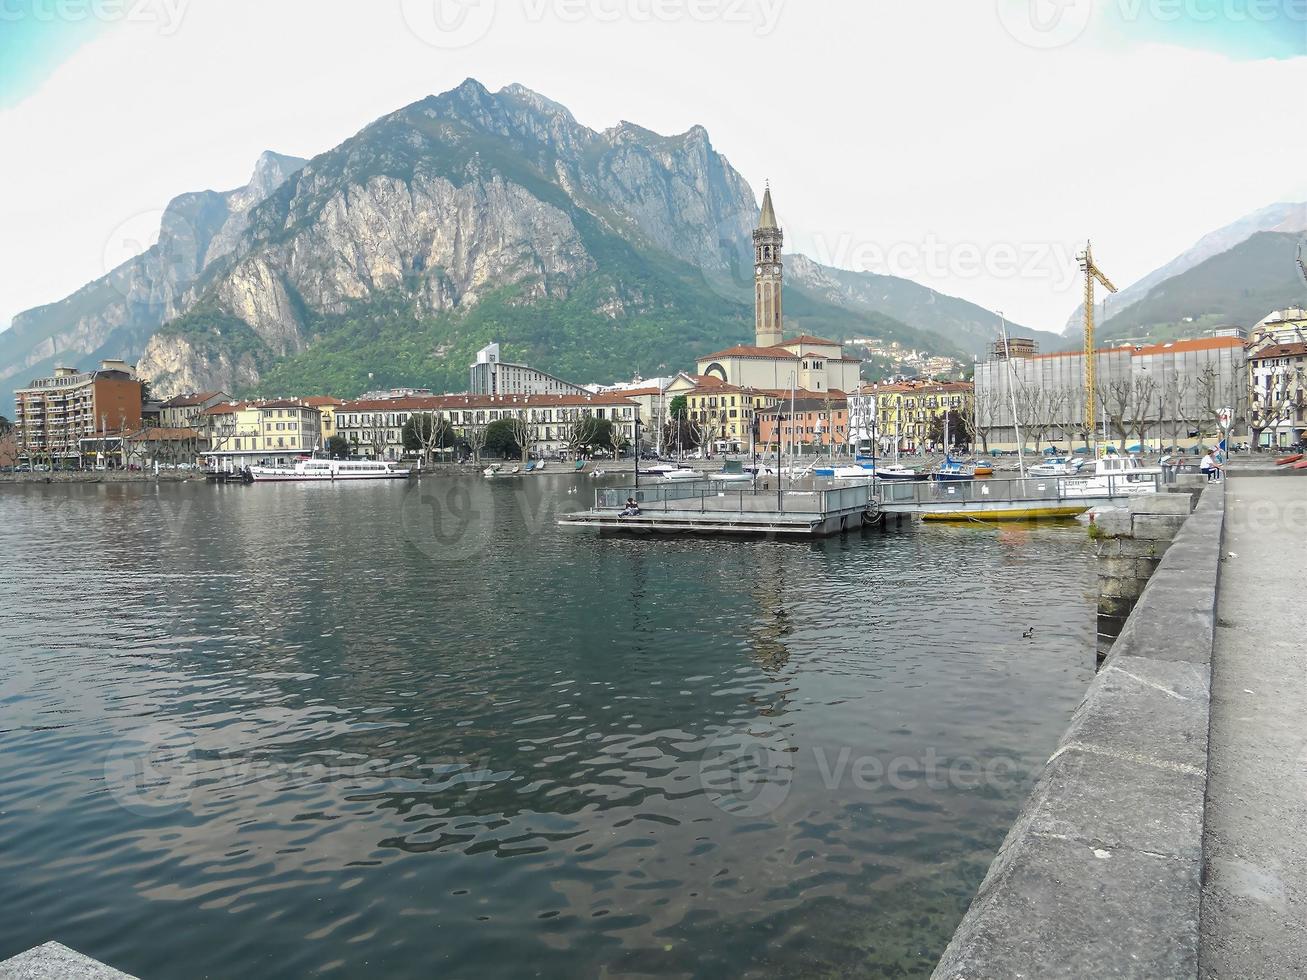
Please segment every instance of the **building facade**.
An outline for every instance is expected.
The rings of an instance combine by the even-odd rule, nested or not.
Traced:
[[[204,411],[217,405],[229,401],[231,396],[220,391],[194,392],[176,396],[161,403],[158,424],[164,428],[195,428],[200,421]]]
[[[1096,351],[1096,413],[1100,427],[1095,437],[1127,449],[1136,444],[1144,447],[1189,446],[1197,439],[1215,434],[1222,409],[1232,409],[1231,428],[1246,432],[1248,398],[1244,341],[1239,336],[1221,336],[1143,345],[1125,344]],[[1018,424],[1026,446],[1052,445],[1063,449],[1092,440],[1085,430],[1084,354],[1080,352],[1020,355],[1014,347],[1008,357],[996,357],[975,366],[975,407],[977,439],[985,448],[1016,449]]]
[[[201,415],[200,434],[209,444],[203,455],[209,468],[224,471],[236,471],[246,466],[290,465],[300,458],[310,455],[318,447],[321,422],[318,410],[296,400],[270,400],[272,401],[225,402],[205,410]]]
[[[584,418],[607,419],[626,444],[634,446],[639,405],[624,393],[495,396],[479,395],[449,395],[375,401],[347,401],[333,408],[335,430],[348,441],[358,455],[394,461],[404,457],[403,428],[414,415],[433,415],[446,420],[457,438],[466,441],[470,430],[505,419],[525,418],[530,427],[533,452],[540,455],[559,453],[569,448],[575,423]],[[647,441],[647,433],[641,432],[641,441]],[[648,422],[640,416],[642,427]]]
[[[771,453],[794,451],[800,453],[843,452],[849,443],[848,408],[847,399],[843,397],[817,397],[806,391],[802,397],[790,398],[777,398],[772,406],[759,414],[760,451]]]
[[[1253,444],[1265,448],[1284,448],[1307,444],[1307,342],[1295,340],[1291,342],[1266,344],[1251,352],[1248,357],[1249,427]]]
[[[945,442],[944,422],[951,418],[958,426],[947,433],[947,444],[970,443],[974,388],[970,382],[925,380],[921,381],[887,382],[863,384],[849,400],[850,438],[860,450],[869,451],[874,447],[879,453],[916,452],[933,444]]]
[[[478,352],[476,360],[470,369],[469,393],[474,395],[501,396],[547,394],[584,394],[585,390],[581,387],[525,365],[502,361],[499,343],[491,343]]]
[[[755,442],[753,431],[754,419],[760,417],[779,401],[776,393],[715,382],[716,378],[711,378],[686,394],[687,416],[694,425],[703,443],[707,444],[714,453],[737,453],[747,451]]]
[[[80,460],[88,449],[84,441],[96,441],[102,446],[110,437],[141,428],[142,385],[131,366],[120,360],[104,360],[96,370],[84,371],[69,367],[58,367],[52,376],[33,380],[15,392],[16,409],[14,431],[20,459],[27,461]]]

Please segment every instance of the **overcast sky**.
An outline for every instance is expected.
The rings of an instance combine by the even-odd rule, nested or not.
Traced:
[[[606,0],[0,0],[0,325],[21,309],[60,298],[152,242],[163,205],[179,192],[240,186],[265,148],[307,157],[329,148],[383,113],[475,76],[493,90],[516,80],[566,105],[586,125],[602,129],[624,119],[670,134],[699,123],[759,192],[769,177],[789,247],[835,265],[898,273],[998,310],[1029,326],[1059,331],[1077,301],[1074,251],[1089,236],[1102,268],[1122,287],[1166,261],[1208,231],[1276,200],[1307,200],[1307,137],[1302,126],[1307,37],[1306,0]]]

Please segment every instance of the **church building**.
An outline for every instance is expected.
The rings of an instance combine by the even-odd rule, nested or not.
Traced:
[[[764,192],[759,224],[753,233],[755,256],[755,342],[751,345],[740,345],[698,358],[696,373],[739,387],[772,390],[790,389],[792,385],[807,392],[822,393],[832,390],[846,392],[857,389],[860,379],[860,360],[845,357],[841,343],[807,335],[784,340],[782,302],[783,274],[782,252],[783,234],[777,223],[769,187]]]

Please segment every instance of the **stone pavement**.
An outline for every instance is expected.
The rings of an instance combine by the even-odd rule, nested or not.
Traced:
[[[1204,838],[1204,884],[1201,915],[1200,975],[1207,978],[1251,980],[1307,976],[1307,633],[1303,630],[1307,592],[1307,479],[1241,478],[1235,474],[1227,486],[1227,516],[1213,655],[1209,771]]]

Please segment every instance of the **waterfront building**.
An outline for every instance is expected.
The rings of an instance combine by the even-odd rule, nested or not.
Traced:
[[[466,394],[375,401],[363,400],[347,401],[333,408],[335,430],[357,448],[358,454],[384,460],[398,460],[404,456],[402,430],[412,416],[430,414],[448,421],[456,437],[466,441],[469,431],[503,419],[524,418],[530,427],[533,453],[540,455],[558,453],[568,448],[574,424],[584,417],[608,420],[627,444],[634,445],[637,401],[623,393],[601,394],[580,393],[497,396]]]
[[[1254,444],[1261,447],[1285,447],[1307,443],[1307,340],[1276,342],[1272,333],[1269,342],[1264,341],[1248,354],[1249,427]]]
[[[1122,447],[1192,446],[1195,440],[1215,435],[1221,409],[1232,408],[1232,428],[1241,432],[1247,417],[1247,385],[1244,341],[1236,335],[1139,344],[1129,343],[1099,349],[1096,354],[1098,438]],[[1083,351],[1019,355],[1014,347],[1008,357],[993,357],[975,366],[976,441],[986,448],[1015,449],[1017,444],[1014,420],[1020,424],[1026,446],[1052,445],[1064,449],[1086,441]]]
[[[686,393],[688,419],[696,426],[702,441],[715,452],[741,452],[747,450],[753,440],[753,420],[781,401],[778,392],[736,386],[719,382],[716,378],[710,378],[708,383],[701,383]]]
[[[839,342],[804,334],[783,341],[783,233],[777,225],[769,187],[765,192],[758,227],[753,234],[755,254],[755,343],[738,345],[700,357],[696,362],[696,374],[715,376],[722,382],[746,388],[777,389],[793,387],[815,392],[852,390],[860,380],[860,359],[846,356]]]
[[[319,448],[325,448],[328,440],[336,433],[335,426],[335,408],[344,404],[343,400],[327,396],[309,396],[299,400],[305,405],[317,411],[319,416],[319,431],[318,444]]]
[[[545,394],[586,394],[586,389],[525,365],[502,361],[499,343],[491,343],[479,351],[470,370],[469,394],[499,396]]]
[[[969,424],[973,410],[973,386],[970,382],[926,380],[864,383],[851,399],[850,410],[856,418],[850,434],[860,443],[868,443],[874,436],[878,451],[889,453],[896,447],[902,452],[914,452],[935,442],[933,431],[942,441],[943,421],[951,412],[959,422]],[[970,442],[968,429],[962,442]],[[954,432],[950,432],[950,442],[955,442]]]
[[[170,428],[194,428],[199,424],[204,411],[217,405],[230,400],[231,396],[221,391],[210,391],[206,392],[194,392],[178,395],[161,403],[158,421],[159,427]]]
[[[98,369],[84,371],[71,367],[58,367],[52,376],[35,379],[16,391],[15,436],[20,457],[28,461],[79,460],[83,454],[83,440],[98,439],[102,442],[111,434],[118,434],[141,427],[142,385],[132,366],[121,360],[103,360]]]
[[[208,408],[201,415],[200,433],[210,443],[203,454],[210,468],[231,471],[254,465],[291,465],[300,457],[310,455],[318,445],[321,425],[319,411],[297,400],[267,400],[263,401],[225,402]]]
[[[768,410],[759,411],[759,451],[775,452],[794,446],[801,452],[845,451],[849,442],[848,409],[847,399],[841,394],[805,392],[799,393],[791,400],[789,392],[775,392]]]

